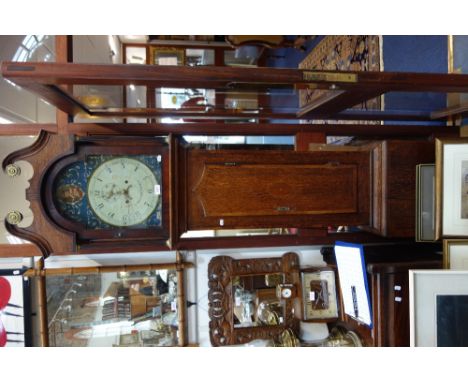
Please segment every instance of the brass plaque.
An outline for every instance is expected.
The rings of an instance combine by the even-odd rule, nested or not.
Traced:
[[[323,72],[303,71],[303,79],[306,81],[314,81],[337,82],[357,82],[357,74],[351,73],[341,73],[327,72]]]

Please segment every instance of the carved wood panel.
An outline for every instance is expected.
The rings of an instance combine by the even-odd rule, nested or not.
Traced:
[[[284,274],[284,283],[296,283],[299,279],[299,261],[297,253],[289,252],[278,258],[248,259],[236,260],[227,256],[213,257],[208,266],[208,284],[209,290],[208,295],[210,324],[209,322],[210,340],[213,346],[223,346],[247,343],[255,339],[276,339],[286,328],[290,328],[297,333],[299,328],[299,319],[295,318],[292,299],[285,300],[285,315],[283,324],[270,326],[257,326],[238,328],[234,328],[232,282],[234,277],[238,276],[280,273]]]

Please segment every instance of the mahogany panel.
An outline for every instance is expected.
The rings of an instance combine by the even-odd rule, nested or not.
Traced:
[[[391,237],[414,237],[415,233],[415,204],[416,182],[416,165],[424,163],[434,163],[435,159],[435,151],[434,142],[428,141],[413,141],[389,140],[383,142],[377,150],[380,157],[381,164],[375,168],[380,168],[381,174],[375,174],[380,177],[380,184],[375,184],[374,194],[375,202],[374,210],[381,209],[381,226],[380,230],[381,234]]]
[[[261,164],[229,165],[205,164],[201,177],[191,192],[196,194],[197,201],[206,218],[250,215],[254,216],[323,214],[336,213],[356,213],[358,208],[357,193],[357,167],[353,165],[303,165]],[[334,192],[330,193],[331,188]]]

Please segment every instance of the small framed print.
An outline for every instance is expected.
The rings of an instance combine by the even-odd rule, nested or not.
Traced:
[[[335,278],[335,273],[332,269],[326,268],[320,268],[316,269],[309,269],[301,271],[304,314],[304,320],[332,320],[338,318],[338,309]]]
[[[468,139],[436,139],[436,231],[437,239],[444,237],[468,237]]]
[[[416,242],[431,242],[435,241],[435,171],[435,164],[421,164],[416,166]]]
[[[468,239],[448,239],[443,241],[443,266],[445,269],[460,270],[468,270]]]

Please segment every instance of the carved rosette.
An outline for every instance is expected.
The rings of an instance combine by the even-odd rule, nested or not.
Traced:
[[[241,328],[234,328],[233,319],[232,279],[237,276],[260,274],[283,273],[285,283],[293,283],[298,281],[299,269],[299,259],[297,254],[290,252],[279,258],[267,258],[235,260],[227,256],[213,257],[208,266],[208,284],[209,290],[208,295],[210,338],[212,346],[222,346],[247,343],[255,339],[271,339],[276,340],[286,328],[290,328],[298,335],[299,321],[294,315],[293,300],[285,300],[285,319],[282,325]]]
[[[231,336],[232,330],[231,322],[232,312],[232,289],[231,284],[232,266],[233,258],[226,256],[220,256],[212,259],[208,266],[208,285],[209,289],[208,296],[208,302],[210,322],[209,324],[210,330],[210,337],[211,343],[215,346],[221,346],[231,344],[232,340]]]

